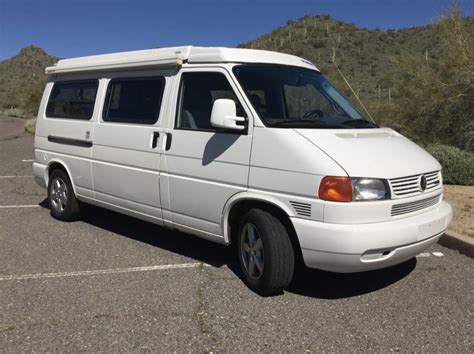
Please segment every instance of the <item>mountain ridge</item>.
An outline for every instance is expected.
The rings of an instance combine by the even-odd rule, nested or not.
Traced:
[[[422,55],[427,54],[429,59],[436,59],[442,50],[439,44],[439,39],[433,24],[397,30],[381,31],[377,29],[371,29],[359,28],[353,24],[335,20],[328,16],[305,16],[293,21],[288,21],[286,25],[277,28],[271,32],[260,36],[254,40],[238,45],[238,47],[278,51],[302,57],[314,63],[321,71],[340,84],[341,79],[334,65],[334,61],[341,71],[363,98],[379,97],[379,88],[387,90],[390,85],[391,78],[396,74],[397,69],[393,58],[405,51]],[[346,94],[351,95],[350,91],[343,85],[342,89]],[[388,96],[388,91],[383,93]]]

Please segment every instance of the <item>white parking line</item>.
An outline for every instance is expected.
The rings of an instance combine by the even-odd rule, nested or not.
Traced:
[[[0,179],[13,178],[31,178],[35,176],[31,175],[7,175],[5,176],[0,176]]]
[[[32,159],[23,159],[22,162],[33,162],[36,160]]]
[[[0,205],[0,209],[18,208],[31,208],[42,207],[39,205]]]
[[[140,267],[120,268],[114,269],[92,270],[81,271],[71,272],[49,273],[30,274],[20,275],[8,275],[0,276],[0,281],[17,280],[37,279],[71,277],[84,276],[122,273],[141,272],[159,270],[179,269],[186,268],[195,268],[200,266],[204,264],[198,262],[193,263],[174,264],[162,265],[148,266]]]

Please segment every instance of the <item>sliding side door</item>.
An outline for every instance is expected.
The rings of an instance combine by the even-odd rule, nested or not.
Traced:
[[[137,216],[163,225],[160,197],[159,181],[160,177],[160,163],[162,154],[161,141],[163,135],[160,126],[162,119],[162,102],[166,99],[167,73],[163,72],[141,73],[124,75],[117,74],[112,76],[108,81],[102,112],[94,132],[94,140],[92,170],[96,200],[99,205]]]

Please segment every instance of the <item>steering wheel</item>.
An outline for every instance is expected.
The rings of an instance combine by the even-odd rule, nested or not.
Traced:
[[[303,116],[302,118],[307,118],[315,116],[318,118],[323,118],[324,116],[324,112],[318,109],[314,109],[314,110],[307,111]]]

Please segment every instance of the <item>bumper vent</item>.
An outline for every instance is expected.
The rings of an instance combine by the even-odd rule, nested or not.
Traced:
[[[391,211],[391,216],[396,216],[405,214],[413,212],[424,209],[437,204],[442,196],[438,195],[432,197],[412,202],[393,205]]]
[[[307,217],[311,217],[311,204],[304,203],[292,201],[290,201],[290,203],[295,211],[297,215]]]
[[[434,172],[391,179],[389,180],[392,192],[393,195],[397,197],[406,197],[420,194],[427,191],[433,190],[441,186],[441,176],[440,171],[434,171]]]

